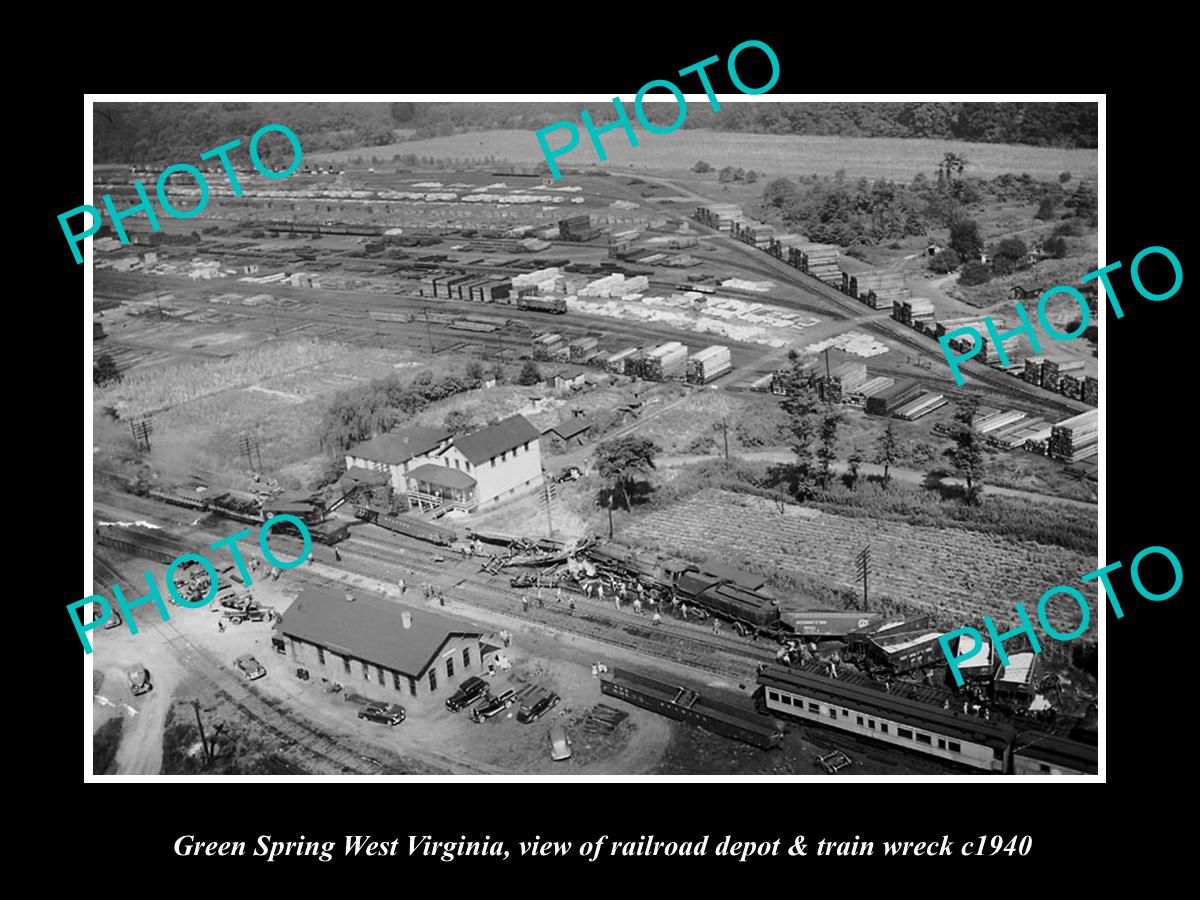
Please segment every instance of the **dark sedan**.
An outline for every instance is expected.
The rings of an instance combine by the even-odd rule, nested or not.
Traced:
[[[532,723],[558,704],[560,697],[556,693],[550,692],[537,697],[533,702],[522,706],[517,715],[518,721],[525,724]]]
[[[402,706],[395,704],[372,703],[362,708],[358,713],[358,717],[367,720],[390,726],[398,725],[406,719],[406,711]]]
[[[485,680],[477,676],[471,676],[463,681],[453,695],[447,699],[445,705],[447,709],[453,712],[457,712],[480,697],[486,692],[488,684]]]

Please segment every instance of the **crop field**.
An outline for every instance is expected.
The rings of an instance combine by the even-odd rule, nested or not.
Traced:
[[[1095,569],[1094,559],[1064,549],[1030,542],[1012,542],[965,530],[911,526],[901,523],[848,518],[794,505],[785,505],[782,513],[776,504],[762,498],[709,489],[668,508],[637,518],[623,529],[627,540],[694,553],[701,552],[757,572],[821,579],[838,588],[855,586],[855,556],[865,545],[871,547],[872,593],[937,615],[942,626],[978,625],[982,615],[991,615],[997,623],[1016,621],[1012,605],[1018,600],[1032,613],[1040,596],[1053,585],[1070,584],[1080,588],[1095,610],[1096,590],[1078,583],[1081,574]],[[1069,598],[1051,606],[1050,620],[1060,631],[1070,631],[1078,621],[1077,610]],[[803,597],[784,601],[784,607],[805,608]]]
[[[1006,172],[1030,174],[1033,178],[1055,178],[1063,171],[1071,171],[1075,178],[1096,181],[1097,151],[921,139],[873,138],[791,135],[770,135],[683,129],[668,135],[652,135],[638,128],[639,147],[631,148],[621,135],[613,134],[604,142],[608,160],[601,164],[585,142],[559,161],[568,166],[593,165],[610,171],[637,168],[687,170],[701,158],[717,168],[731,165],[774,175],[829,174],[844,168],[847,178],[887,178],[908,180],[920,172],[932,175],[945,152],[959,153],[969,159],[971,176],[990,177]],[[351,159],[373,155],[389,160],[396,153],[443,158],[477,158],[488,154],[516,163],[538,163],[544,158],[532,131],[501,130],[464,133],[438,138],[337,152],[312,154],[314,162]]]

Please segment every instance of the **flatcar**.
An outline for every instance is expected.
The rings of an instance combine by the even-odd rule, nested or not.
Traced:
[[[706,697],[695,690],[681,685],[664,682],[625,670],[614,669],[601,678],[601,692],[677,720],[691,722],[711,732],[769,750],[779,746],[784,733],[770,720],[758,715],[751,709]]]
[[[148,490],[148,496],[170,504],[205,512],[208,508],[207,498],[199,495],[183,494],[159,488]]]
[[[780,715],[852,733],[858,736],[981,771],[1009,774],[1095,774],[1098,768],[1096,747],[1058,735],[1021,731],[1009,726],[888,693],[874,685],[851,678],[833,678],[773,665],[763,665],[758,674],[760,709],[770,715]]]

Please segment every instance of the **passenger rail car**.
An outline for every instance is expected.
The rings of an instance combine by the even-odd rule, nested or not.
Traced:
[[[454,531],[406,514],[393,515],[368,507],[357,507],[355,511],[357,517],[399,534],[425,541],[440,546],[450,546],[458,537]]]
[[[189,551],[181,545],[152,531],[114,524],[112,525],[98,525],[95,530],[95,541],[97,545],[109,547],[130,555],[170,565],[177,557]]]
[[[680,685],[667,683],[625,670],[615,669],[601,678],[601,692],[677,720],[693,723],[711,732],[769,750],[778,746],[783,738],[783,732],[770,720],[756,714],[753,710],[705,697],[694,690]]]
[[[1044,733],[1017,732],[1014,728],[890,694],[874,687],[767,664],[759,670],[758,682],[762,688],[760,702],[765,713],[785,716],[845,731],[861,737],[982,771],[1010,774],[1095,774],[1097,770],[1097,748],[1068,738]]]

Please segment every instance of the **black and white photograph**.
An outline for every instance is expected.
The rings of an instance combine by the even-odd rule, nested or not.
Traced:
[[[741,79],[723,57],[704,81],[687,74],[619,98],[468,97],[174,100],[97,95],[86,104],[91,190],[59,218],[63,260],[82,271],[90,307],[90,597],[64,597],[90,682],[85,779],[583,779],[694,777],[821,781],[1102,779],[1101,622],[1112,602],[1101,558],[1102,322],[1113,298],[1104,267],[1103,95],[808,100],[768,91],[762,50],[748,47]],[[1175,256],[1149,239],[1111,275],[1126,310],[1169,296]],[[1174,557],[1149,546],[1142,567],[1149,600],[1167,598]]]

